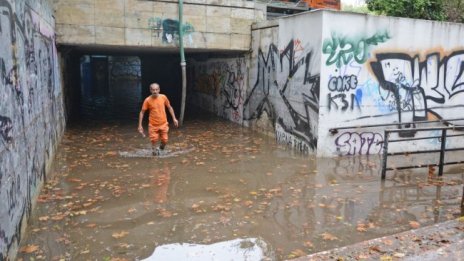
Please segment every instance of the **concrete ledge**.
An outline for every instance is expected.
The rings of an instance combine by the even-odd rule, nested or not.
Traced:
[[[366,241],[352,245],[313,254],[308,256],[292,259],[292,261],[327,260],[419,260],[423,261],[442,260],[464,260],[464,217],[457,219],[393,235]]]

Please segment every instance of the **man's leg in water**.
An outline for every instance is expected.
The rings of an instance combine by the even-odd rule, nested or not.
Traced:
[[[159,132],[161,141],[160,149],[163,150],[164,150],[168,142],[168,134],[169,128],[167,122],[166,124],[159,128]]]
[[[159,135],[158,131],[156,127],[149,126],[149,136],[151,141],[152,147],[152,155],[155,156],[159,155],[159,150],[156,146],[157,143],[159,139]]]

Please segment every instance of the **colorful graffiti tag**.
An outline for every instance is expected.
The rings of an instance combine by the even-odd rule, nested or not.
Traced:
[[[179,21],[172,19],[164,19],[157,17],[153,17],[148,20],[148,26],[152,31],[154,37],[159,38],[161,37],[163,43],[177,43],[179,38]],[[189,23],[184,23],[182,26],[182,31],[185,38],[186,35],[191,43],[192,40],[190,35],[195,31],[193,25]]]
[[[371,47],[380,43],[385,42],[391,38],[388,32],[381,33],[377,33],[370,37],[366,38],[363,37],[359,39],[353,38],[343,37],[338,35],[334,33],[331,39],[327,39],[324,41],[322,50],[324,54],[328,54],[328,57],[326,63],[327,66],[334,64],[339,68],[343,65],[347,65],[351,60],[355,60],[357,63],[361,64],[367,61],[370,51]]]

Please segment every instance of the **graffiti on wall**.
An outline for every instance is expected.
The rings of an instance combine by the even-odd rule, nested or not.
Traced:
[[[12,122],[10,118],[6,117],[0,115],[0,135],[3,141],[3,142],[10,143],[12,142],[12,132],[11,132],[13,125],[12,127]]]
[[[231,59],[226,59],[203,63],[198,63],[195,68],[196,74],[194,81],[194,90],[203,93],[213,96],[219,101],[217,105],[218,111],[217,110],[218,115],[236,122],[240,122],[242,118],[242,112],[245,93],[245,84],[246,80],[245,75],[246,66],[244,58],[229,58]]]
[[[157,17],[153,17],[148,19],[148,25],[152,32],[152,36],[159,38],[161,37],[163,43],[178,43],[179,37],[179,21],[172,19],[164,19]],[[182,26],[182,32],[184,37],[188,37],[189,42],[192,43],[191,35],[194,31],[193,25],[189,23],[184,23]]]
[[[265,114],[272,124],[276,132],[276,137],[279,141],[287,144],[301,151],[306,152],[315,150],[317,145],[317,136],[316,138],[320,79],[319,74],[313,74],[311,71],[311,64],[313,52],[301,48],[300,42],[293,39],[280,51],[274,44],[270,44],[266,54],[262,49],[258,49],[258,57],[256,81],[249,93],[245,101],[243,110],[244,120],[251,121],[258,121]],[[285,76],[285,80],[278,82],[278,74]],[[294,101],[299,99],[299,103]]]
[[[348,65],[354,59],[357,63],[362,64],[366,62],[369,57],[371,47],[379,44],[385,42],[391,38],[388,32],[383,32],[381,33],[377,33],[370,37],[351,38],[340,36],[334,33],[331,39],[327,39],[324,41],[322,50],[324,54],[328,54],[328,57],[326,61],[326,65],[329,66],[335,64],[339,68],[344,65]]]
[[[376,55],[376,61],[370,63],[373,72],[379,83],[380,93],[383,100],[389,104],[390,110],[398,113],[398,123],[426,120],[430,118],[443,118],[440,112],[444,105],[454,105],[461,106],[464,104],[458,100],[464,90],[464,51],[456,51],[447,56],[441,58],[439,53],[432,53],[428,55],[425,60],[421,61],[418,55],[412,56],[405,53],[385,53]]]
[[[333,108],[339,110],[346,111],[347,109],[354,110],[355,108],[360,109],[360,106],[362,98],[362,91],[359,89],[357,89],[358,85],[358,80],[356,75],[346,75],[342,76],[332,76],[329,81],[328,85],[329,93],[327,94],[328,98],[328,109],[330,112]],[[355,93],[352,93],[346,94],[351,91],[356,89]]]
[[[62,90],[58,88],[59,80],[54,30],[45,19],[51,22],[52,9],[49,3],[45,1],[19,0],[0,0],[0,141],[0,202],[4,202],[0,211],[0,260],[5,259],[9,249],[20,240],[23,217],[28,217],[31,212],[32,201],[39,185],[45,178],[45,162],[51,155],[51,151],[64,127],[64,118],[60,96]],[[44,13],[36,13],[36,9]]]
[[[358,41],[348,37],[339,37],[334,34],[324,42],[322,51],[325,55],[325,64],[332,69],[334,73],[327,76],[327,110],[334,113],[349,112],[353,117],[344,114],[348,121],[359,120],[361,125],[364,120],[369,117],[382,117],[389,118],[386,123],[398,123],[398,127],[406,130],[399,133],[399,137],[412,137],[416,135],[415,129],[418,123],[424,121],[449,118],[456,114],[451,111],[464,107],[461,101],[464,90],[464,51],[460,50],[445,54],[435,51],[422,53],[400,52],[387,52],[377,51],[373,56],[371,49],[376,45],[387,42],[390,38],[390,33],[377,33],[368,38],[363,38]],[[371,154],[379,153],[381,147],[378,143],[383,139],[379,133],[355,132],[350,132],[334,137],[334,144],[337,152],[346,155]]]
[[[364,132],[360,133],[354,132],[346,132],[341,134],[335,139],[336,151],[342,155],[364,155],[377,154],[381,152],[383,147],[383,137],[380,133],[370,132]]]
[[[221,87],[225,85],[225,82],[227,77],[226,73],[228,69],[228,64],[224,62],[214,62],[210,63],[206,63],[200,64],[196,66],[196,74],[197,74],[195,79],[194,90],[210,95],[214,97],[219,97],[221,91]]]
[[[139,57],[132,57],[124,56],[122,57],[110,57],[109,70],[111,77],[119,79],[141,79],[141,62]]]

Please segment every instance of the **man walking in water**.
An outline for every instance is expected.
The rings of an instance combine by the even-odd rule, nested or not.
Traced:
[[[141,110],[139,114],[138,130],[145,138],[144,130],[142,126],[143,116],[144,118],[145,111],[149,110],[149,118],[148,131],[149,137],[151,141],[153,150],[153,155],[159,155],[162,150],[164,150],[166,145],[168,141],[168,133],[169,129],[166,112],[165,108],[167,108],[173,120],[175,126],[178,127],[178,121],[168,99],[164,94],[160,94],[160,86],[156,83],[152,83],[150,86],[150,91],[151,95],[146,98],[143,103]],[[159,148],[156,148],[156,143],[161,139],[161,144]]]

